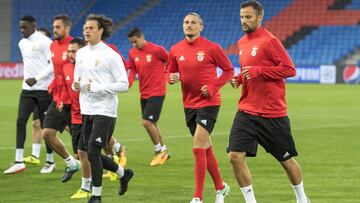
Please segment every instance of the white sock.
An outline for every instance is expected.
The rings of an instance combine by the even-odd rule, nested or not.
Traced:
[[[244,198],[246,202],[247,203],[256,203],[256,201],[253,188],[252,189],[252,185],[248,185],[250,186],[242,187],[240,188]]]
[[[121,144],[116,140],[115,139],[115,143],[113,147],[113,148],[116,154],[117,153],[120,151]]]
[[[161,150],[161,144],[159,143],[155,145],[154,146],[154,150],[157,152]]]
[[[54,163],[54,158],[53,153],[47,153],[46,160],[47,162]]]
[[[64,160],[67,166],[71,168],[74,168],[72,167],[76,166],[76,161],[72,155],[69,155],[69,157],[65,159]]]
[[[98,187],[93,186],[92,189],[92,196],[101,196],[102,188],[102,186]]]
[[[121,179],[124,175],[124,169],[120,166],[119,166],[117,171],[116,172],[119,176]]]
[[[296,185],[292,185],[294,191],[296,196],[297,203],[307,203],[307,197],[304,191],[304,189],[303,182],[299,183],[301,184]]]
[[[17,148],[16,150],[16,154],[15,161],[18,162],[23,162],[24,161],[23,158],[24,154],[23,156],[24,152],[24,149]]]
[[[81,179],[82,179],[81,189],[88,191],[90,191],[91,184],[92,180],[91,178],[86,178],[82,177]]]
[[[33,143],[32,146],[32,155],[36,157],[36,158],[40,158],[40,156],[41,144]]]
[[[161,147],[161,151],[166,151],[167,149],[166,145],[164,145]]]

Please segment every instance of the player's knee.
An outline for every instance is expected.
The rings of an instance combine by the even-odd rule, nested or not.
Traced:
[[[97,160],[100,160],[101,151],[101,147],[98,146],[90,142],[89,141],[88,148],[88,160],[91,162],[93,162]]]
[[[154,123],[148,120],[143,119],[142,122],[144,127],[147,128],[151,127],[153,124]]]
[[[32,122],[32,128],[35,129],[40,129],[40,121],[39,120],[35,120],[33,121]]]
[[[17,120],[17,127],[27,126],[26,125],[26,119],[22,117],[18,117]]]
[[[51,140],[55,135],[56,137],[56,130],[54,135],[53,130],[46,128],[44,129],[43,129],[41,133],[42,133],[43,138],[47,141]]]
[[[297,162],[296,162],[294,158],[290,158],[290,159],[280,162],[284,169],[289,170],[291,170],[295,168],[299,168],[299,166]]]
[[[228,154],[228,158],[231,164],[234,165],[243,164],[245,161],[245,153],[243,152],[229,152]]]

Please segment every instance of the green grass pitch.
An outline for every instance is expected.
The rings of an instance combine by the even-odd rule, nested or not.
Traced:
[[[345,203],[360,202],[360,86],[340,85],[325,85],[287,84],[287,90],[288,112],[292,125],[293,134],[299,154],[297,160],[302,168],[304,179],[305,189],[313,203]],[[194,187],[193,170],[192,139],[185,125],[181,96],[180,85],[169,86],[159,124],[163,134],[163,138],[171,154],[171,158],[164,166],[156,167],[149,166],[153,151],[153,147],[141,123],[139,95],[136,83],[128,93],[119,95],[118,117],[115,135],[121,143],[125,143],[128,148],[128,167],[134,169],[136,174],[130,184],[128,192],[122,197],[117,195],[118,182],[111,182],[107,179],[103,180],[103,202],[115,202],[134,203],[141,202],[156,203],[160,202],[169,203],[182,203],[191,201]],[[57,167],[55,173],[43,175],[39,173],[45,159],[45,150],[43,146],[42,151],[42,162],[40,166],[28,166],[24,172],[14,175],[0,175],[0,202],[32,202],[36,203],[61,202],[87,202],[87,200],[73,200],[69,198],[80,186],[80,173],[75,174],[72,180],[67,183],[61,183],[60,179],[63,175],[64,163],[58,155],[55,156]],[[294,194],[285,174],[276,160],[259,147],[257,158],[251,158],[247,159],[253,178],[253,185],[257,199],[259,203],[276,203],[295,202]],[[234,178],[230,164],[227,159],[226,148],[228,136],[241,90],[234,90],[227,84],[222,90],[223,101],[217,123],[212,136],[214,148],[223,178],[231,187],[231,193],[224,201],[238,203],[244,202],[243,198]],[[15,130],[19,95],[21,87],[21,80],[0,80],[0,168],[2,172],[9,167],[15,156]],[[204,193],[204,202],[214,202],[215,193],[211,179],[207,174]],[[25,156],[30,155],[31,151],[31,128],[28,124],[28,131],[25,147]],[[61,136],[70,151],[70,134],[63,133]]]

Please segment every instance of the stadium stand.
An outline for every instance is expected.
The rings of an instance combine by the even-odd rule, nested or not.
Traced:
[[[12,61],[19,61],[20,59],[17,43],[21,36],[18,27],[18,20],[22,15],[31,14],[37,18],[39,26],[52,27],[52,16],[59,13],[68,12],[73,19],[78,19],[78,23],[74,25],[73,36],[81,36],[82,24],[87,14],[92,13],[103,13],[118,22],[137,11],[138,16],[115,31],[109,42],[117,45],[121,53],[126,56],[130,46],[126,36],[128,30],[136,26],[143,30],[148,40],[161,45],[168,49],[175,43],[183,39],[182,28],[182,19],[187,12],[196,12],[201,15],[205,23],[204,36],[222,45],[226,50],[234,66],[238,66],[238,51],[236,47],[236,42],[243,34],[240,27],[239,8],[241,1],[235,0],[211,0],[205,1],[181,0],[159,0],[157,4],[144,13],[139,8],[150,0],[134,0],[130,2],[126,0],[81,0],[65,2],[58,0],[51,1],[39,0],[30,1],[20,0],[13,0],[13,22]],[[261,2],[265,8],[264,26],[282,41],[292,57],[296,65],[309,65],[332,64],[338,63],[342,59],[360,47],[360,25],[360,1],[316,0],[283,0],[275,3],[271,0],[262,0]],[[89,2],[93,3],[89,9],[85,9]]]

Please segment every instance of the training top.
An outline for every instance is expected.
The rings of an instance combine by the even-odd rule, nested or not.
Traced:
[[[63,66],[71,61],[69,61],[68,52],[68,47],[69,43],[72,39],[71,35],[58,40],[54,40],[50,47],[51,51],[52,65],[53,63],[54,71],[54,79],[52,83],[51,83],[49,87],[49,91],[53,93],[53,100],[57,103],[55,104],[59,105],[61,101],[64,104],[71,104],[71,101],[69,97],[68,93],[66,89],[65,80],[63,73]]]
[[[197,109],[210,106],[219,106],[221,103],[221,96],[219,90],[221,87],[233,77],[234,71],[231,63],[222,48],[217,44],[201,36],[192,42],[189,42],[185,39],[179,42],[171,48],[167,65],[166,72],[173,73],[179,72],[182,90],[184,108]],[[200,88],[205,85],[207,85],[209,97],[204,97]],[[221,77],[217,77],[217,67],[219,67],[222,71]]]
[[[39,74],[51,66],[50,61],[51,52],[50,51],[50,44],[52,43],[51,39],[37,31],[36,31],[27,38],[23,38],[19,41],[18,45],[20,49],[23,60],[24,80],[23,79],[22,89],[27,90],[46,90],[54,77],[50,74],[42,80],[37,82],[34,86],[31,87],[25,83],[25,79],[30,78],[35,78]]]
[[[117,95],[118,92],[126,92],[128,89],[128,80],[126,71],[120,55],[102,41],[95,45],[88,45],[82,48],[77,51],[74,77],[74,81],[80,82],[80,104],[81,114],[86,115],[101,115],[115,118],[117,115],[118,100]],[[89,93],[86,89],[87,84],[91,84],[91,90]]]
[[[271,118],[286,116],[287,114],[285,94],[285,78],[295,76],[296,72],[294,64],[280,41],[268,31],[264,28],[261,27],[254,32],[245,35],[238,41],[239,55],[239,59],[241,66],[241,71],[245,66],[250,66],[250,71],[251,80],[246,80],[240,73],[237,77],[242,84],[241,96],[238,105],[238,110],[254,115]]]
[[[166,80],[164,71],[165,69],[165,65],[168,59],[168,54],[166,50],[161,46],[154,44],[150,42],[146,42],[142,49],[131,48],[129,52],[129,63],[130,67],[129,80],[130,87],[131,86],[137,73],[138,74],[139,82],[139,90],[142,99],[147,99],[153,96],[164,96],[166,93]]]
[[[68,63],[63,66],[63,72],[65,79],[66,88],[68,92],[68,94],[71,100],[71,123],[74,124],[82,124],[82,116],[80,110],[79,96],[79,92],[75,91],[72,89],[72,85],[74,78],[74,72],[75,64],[69,63]]]

